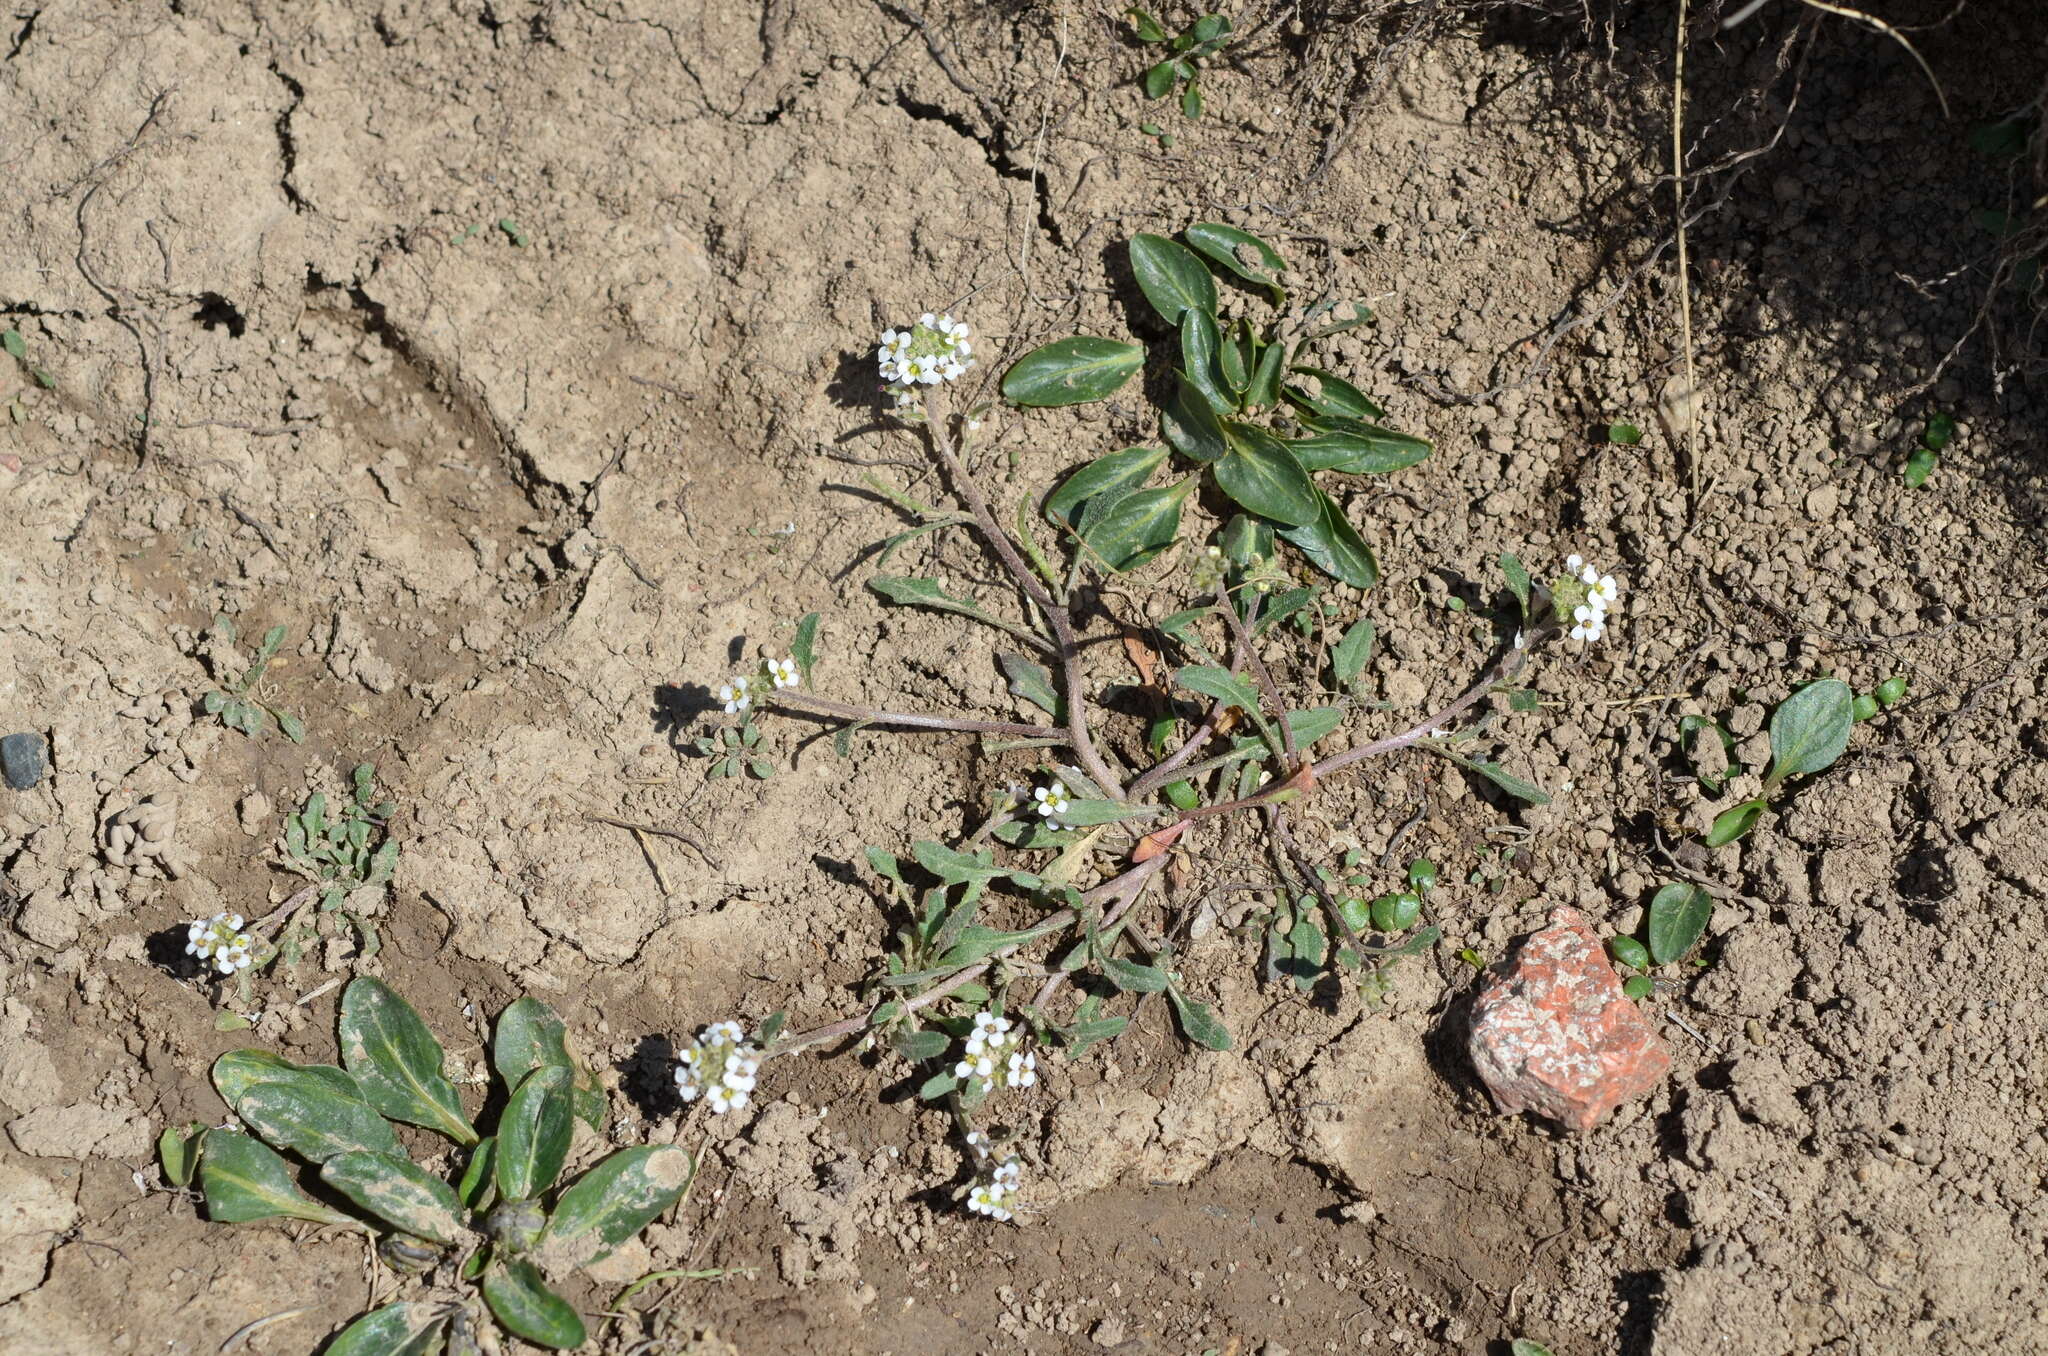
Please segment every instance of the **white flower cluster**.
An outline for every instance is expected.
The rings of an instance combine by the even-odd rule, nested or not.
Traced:
[[[937,316],[926,312],[915,325],[902,330],[890,329],[883,331],[877,357],[881,381],[900,406],[916,403],[915,388],[956,380],[974,365],[967,323],[954,321],[950,315]]]
[[[1011,1158],[992,1169],[985,1181],[978,1183],[969,1193],[968,1204],[970,1211],[986,1215],[999,1222],[1007,1222],[1013,1218],[1019,1193],[1021,1166],[1017,1159]]]
[[[974,1028],[965,1041],[965,1057],[955,1065],[954,1074],[968,1091],[978,1084],[990,1089],[1000,1081],[1003,1086],[1022,1089],[1036,1083],[1036,1055],[1022,1049],[1026,1033],[1015,1029],[1011,1020],[988,1011],[976,1013]]]
[[[1038,814],[1047,821],[1047,827],[1057,830],[1065,827],[1059,819],[1069,811],[1070,803],[1064,787],[1056,781],[1047,786],[1038,787],[1033,792]]]
[[[794,658],[767,660],[767,673],[776,689],[794,688],[800,685],[801,679],[800,671]]]
[[[752,701],[751,684],[753,680],[746,676],[734,676],[718,689],[717,695],[727,715],[747,710]]]
[[[1609,612],[1617,609],[1618,586],[1612,576],[1603,574],[1576,553],[1566,560],[1566,567],[1584,591],[1584,601],[1575,605],[1572,612],[1573,626],[1569,634],[1572,639],[1588,644],[1598,642],[1603,638]]]
[[[715,1115],[745,1108],[755,1087],[760,1058],[759,1050],[746,1041],[744,1030],[734,1021],[722,1021],[703,1028],[696,1040],[681,1052],[674,1076],[682,1101],[690,1104],[703,1095]]]
[[[244,921],[242,915],[223,912],[208,919],[192,921],[189,926],[186,953],[210,963],[223,975],[230,975],[249,968],[253,962],[251,938],[243,931]]]

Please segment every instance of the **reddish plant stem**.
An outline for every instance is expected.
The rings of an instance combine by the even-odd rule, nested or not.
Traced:
[[[1250,625],[1237,618],[1234,606],[1224,585],[1219,582],[1217,589],[1218,606],[1249,664],[1266,702],[1271,706],[1280,725],[1286,764],[1290,771],[1298,770],[1301,765],[1301,756],[1279,690],[1262,658],[1257,654],[1250,632]]]
[[[1204,719],[1187,741],[1171,755],[1135,779],[1129,789],[1129,796],[1136,799],[1162,784],[1207,742],[1228,706],[1221,699],[1213,702]],[[1243,636],[1242,632],[1234,644],[1230,671],[1234,677],[1243,667],[1246,652]],[[1255,597],[1250,618],[1255,622],[1258,602]]]
[[[985,721],[959,717],[896,712],[857,706],[807,694],[784,690],[762,695],[762,704],[799,713],[884,725],[1036,738],[1065,739],[1065,732],[1052,727],[1020,723]]]

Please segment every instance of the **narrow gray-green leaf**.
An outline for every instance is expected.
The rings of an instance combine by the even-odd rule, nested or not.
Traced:
[[[966,928],[959,941],[935,962],[935,968],[942,971],[954,970],[981,960],[1003,947],[1033,939],[1038,934],[1033,930],[1003,931],[977,926]]]
[[[1286,393],[1296,405],[1314,415],[1325,418],[1345,418],[1376,422],[1386,416],[1384,410],[1354,386],[1322,368],[1297,364],[1290,371],[1314,377],[1319,385],[1314,395],[1301,386],[1289,386]]]
[[[1118,1037],[1127,1028],[1129,1019],[1121,1016],[1080,1021],[1060,1033],[1067,1045],[1069,1058],[1076,1056],[1093,1043]]]
[[[1667,964],[1682,958],[1699,939],[1712,915],[1712,899],[1701,886],[1688,883],[1669,883],[1659,889],[1650,903],[1647,930],[1647,939],[1650,952],[1657,964]]]
[[[1020,405],[1040,407],[1064,406],[1103,399],[1124,385],[1143,365],[1144,349],[1138,345],[1088,336],[1077,336],[1050,343],[1027,354],[1009,369],[1002,381],[1003,395]]]
[[[584,1324],[574,1308],[548,1288],[536,1266],[524,1259],[498,1261],[484,1275],[482,1286],[487,1304],[503,1326],[517,1336],[549,1349],[567,1350],[582,1346],[588,1337]]]
[[[1361,618],[1349,628],[1332,653],[1333,676],[1337,685],[1348,687],[1352,685],[1369,661],[1376,641],[1376,627],[1370,619]]]
[[[1770,721],[1770,740],[1774,762],[1765,783],[1767,790],[1794,776],[1813,774],[1831,765],[1846,749],[1853,723],[1854,693],[1845,681],[1828,677],[1804,685],[1778,706]]]
[[[1173,486],[1139,491],[1123,498],[1082,534],[1085,545],[1101,565],[1115,573],[1135,568],[1176,539],[1183,505],[1198,483],[1192,475]]]
[[[559,1196],[540,1245],[549,1257],[559,1254],[577,1266],[593,1262],[629,1240],[681,1198],[693,1175],[694,1163],[689,1152],[673,1145],[645,1145],[614,1152],[567,1187]]]
[[[1139,805],[1103,799],[1073,798],[1068,801],[1068,809],[1059,816],[1060,823],[1067,828],[1078,828],[1158,816],[1163,808],[1156,805]]]
[[[1218,304],[1213,277],[1193,253],[1166,237],[1139,232],[1129,242],[1129,258],[1137,282],[1151,304],[1168,324],[1179,326],[1183,311],[1190,308],[1213,314]]]
[[[353,1149],[404,1156],[389,1123],[366,1103],[341,1095],[322,1083],[304,1080],[296,1082],[266,1082],[250,1087],[235,1105],[237,1116],[273,1146],[292,1151],[318,1164]]]
[[[460,1201],[448,1184],[400,1156],[351,1150],[328,1159],[321,1169],[322,1180],[371,1214],[408,1234],[439,1243],[454,1244],[463,1232]]]
[[[400,1301],[360,1315],[322,1349],[323,1356],[423,1356],[440,1349],[437,1344],[447,1319],[446,1307],[435,1303]]]
[[[1320,514],[1317,521],[1306,526],[1283,528],[1279,535],[1304,553],[1319,570],[1343,582],[1365,590],[1374,586],[1378,578],[1376,558],[1342,510],[1327,494],[1317,490]]]
[[[339,1027],[342,1063],[356,1079],[370,1105],[392,1119],[432,1129],[468,1146],[479,1138],[462,1109],[459,1098],[442,1071],[444,1051],[415,1010],[380,980],[366,977],[353,981],[344,992]]]
[[[1352,418],[1318,418],[1310,424],[1311,432],[1307,437],[1291,440],[1286,444],[1305,468],[1312,471],[1332,470],[1348,474],[1383,474],[1405,469],[1426,459],[1433,447],[1429,441]]]
[[[1525,623],[1529,616],[1532,585],[1531,578],[1520,560],[1512,553],[1503,553],[1498,560],[1511,591],[1516,598],[1520,609],[1520,617]]]
[[[796,625],[791,651],[806,684],[810,685],[812,672],[815,662],[815,643],[820,621],[820,613],[812,612],[804,615]]]
[[[1468,770],[1488,779],[1515,797],[1534,805],[1549,804],[1550,798],[1540,787],[1509,772],[1499,763],[1467,758],[1440,747],[1436,750]],[[1431,741],[1425,741],[1426,747]]]
[[[1166,990],[1169,981],[1164,971],[1156,967],[1117,957],[1104,957],[1100,962],[1103,973],[1118,989],[1128,992],[1154,993]]]
[[[1216,463],[1230,454],[1231,444],[1209,398],[1183,373],[1177,372],[1175,392],[1160,410],[1161,433],[1183,455],[1203,464]]]
[[[1137,446],[1106,454],[1087,463],[1072,474],[1044,500],[1043,511],[1049,521],[1071,525],[1080,506],[1091,498],[1117,491],[1137,490],[1169,456],[1165,449]]]
[[[919,577],[914,578],[875,576],[868,581],[868,588],[890,601],[903,605],[924,607],[961,614],[1006,632],[1049,652],[1053,648],[1050,642],[1021,625],[1006,621],[987,612],[971,602],[946,593],[935,580]]]
[[[1250,712],[1258,710],[1258,698],[1255,690],[1249,682],[1221,668],[1205,666],[1188,666],[1176,671],[1173,680],[1176,685]]]
[[[543,1065],[529,1074],[513,1092],[500,1119],[494,1165],[495,1181],[501,1196],[510,1202],[532,1199],[551,1186],[566,1159],[572,1135],[573,1110],[569,1093],[570,1071],[559,1066]]]
[[[1212,466],[1218,487],[1240,506],[1282,525],[1297,527],[1316,522],[1321,512],[1320,493],[1287,446],[1265,431],[1246,424],[1230,423],[1226,429],[1233,450]]]
[[[1262,239],[1238,228],[1221,223],[1201,222],[1187,227],[1184,234],[1189,244],[1216,263],[1245,280],[1274,289],[1282,289],[1281,275],[1286,271],[1285,262],[1275,249]]]
[[[1208,1005],[1185,995],[1176,984],[1167,989],[1168,996],[1184,1034],[1196,1043],[1216,1051],[1229,1051],[1232,1046],[1232,1039],[1227,1028]]]
[[[1704,840],[1708,847],[1719,847],[1743,837],[1751,830],[1767,808],[1767,801],[1761,797],[1734,806],[1716,816]]]
[[[1053,685],[1050,670],[1022,656],[1007,652],[999,652],[995,658],[1008,679],[1008,692],[1032,703],[1049,714],[1059,716],[1059,701]]]
[[[362,1222],[313,1200],[296,1186],[287,1162],[275,1151],[250,1136],[231,1131],[213,1129],[206,1132],[201,1146],[199,1176],[210,1219],[221,1222],[242,1222],[282,1216],[367,1230]]]

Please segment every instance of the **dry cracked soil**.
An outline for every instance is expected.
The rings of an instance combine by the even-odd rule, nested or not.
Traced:
[[[0,375],[0,732],[40,735],[49,767],[31,788],[0,790],[0,1352],[304,1352],[402,1285],[345,1233],[209,1221],[155,1162],[159,1130],[225,1118],[208,1066],[242,1044],[331,1061],[339,980],[376,973],[410,996],[468,1077],[493,1014],[522,992],[555,1005],[603,1072],[617,1142],[679,1141],[702,1157],[687,1201],[569,1295],[593,1315],[643,1271],[688,1271],[592,1329],[607,1352],[1447,1352],[1662,1353],[2021,1353],[2048,1344],[2048,956],[2042,514],[2048,395],[2027,359],[2027,298],[1988,287],[1986,213],[2038,211],[2025,170],[1970,150],[1967,132],[2038,99],[2048,24],[2034,3],[1887,6],[1914,48],[1851,18],[1784,2],[1724,30],[1719,5],[1695,2],[1684,83],[1686,287],[1671,227],[1672,7],[1249,4],[1193,122],[1134,84],[1147,59],[1114,5],[893,0],[15,0],[0,32],[0,324],[23,338]],[[764,719],[774,776],[710,779],[692,741],[721,720],[710,690],[820,612],[818,690],[843,700],[1028,720],[972,622],[889,607],[865,587],[878,544],[908,524],[892,493],[944,504],[950,490],[872,389],[875,334],[930,307],[973,322],[984,384],[1031,345],[1074,331],[1165,339],[1134,287],[1121,242],[1207,218],[1261,232],[1289,255],[1306,295],[1369,299],[1377,320],[1333,341],[1326,363],[1436,445],[1422,466],[1338,490],[1381,558],[1378,587],[1328,591],[1332,626],[1370,617],[1381,637],[1346,734],[1369,739],[1449,700],[1488,659],[1500,553],[1547,565],[1580,551],[1621,577],[1623,609],[1603,646],[1547,651],[1522,710],[1493,698],[1485,751],[1553,796],[1534,807],[1421,752],[1319,786],[1295,831],[1323,859],[1348,850],[1390,887],[1413,854],[1440,864],[1436,947],[1340,986],[1269,981],[1243,904],[1190,936],[1180,964],[1236,1035],[1228,1054],[1191,1048],[1155,999],[1127,1031],[994,1104],[1026,1159],[1026,1212],[1000,1227],[961,1209],[961,1144],[895,1055],[834,1048],[769,1062],[746,1113],[712,1118],[663,1092],[675,1044],[720,1017],[813,1027],[854,1013],[893,927],[862,851],[970,831],[990,791],[1043,761],[957,735],[859,732],[842,758],[812,722]],[[1457,1034],[1475,972],[1562,903],[1621,933],[1667,880],[1700,881],[1717,901],[1702,949],[1648,999],[1676,1062],[1668,1083],[1586,1135],[1492,1111]],[[366,761],[398,804],[396,880],[352,904],[377,938],[338,924],[238,995],[182,954],[185,920],[280,906],[280,818]],[[1740,844],[1700,844],[1716,808],[1677,742],[1682,716],[1720,719],[1753,785],[1771,706],[1818,673],[1911,692]],[[992,414],[974,468],[1005,510],[1092,455],[1157,436],[1137,385],[1098,405]],[[1215,913],[1217,889],[1271,876],[1248,824],[1185,851],[1148,927]],[[227,730],[201,701],[270,625],[289,633],[260,694],[307,725],[303,743]],[[889,564],[1014,606],[968,535],[912,539]],[[1924,487],[1899,472],[1930,413],[1959,429]],[[1148,606],[1186,572],[1172,553],[1127,585]],[[1090,673],[1131,685],[1137,649],[1100,644]]]

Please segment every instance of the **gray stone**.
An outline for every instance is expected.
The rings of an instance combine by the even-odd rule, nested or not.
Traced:
[[[40,781],[47,767],[46,743],[42,735],[35,733],[19,733],[0,737],[0,771],[9,789],[29,790]]]

